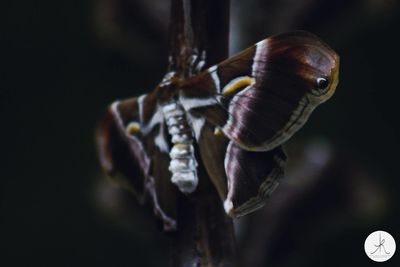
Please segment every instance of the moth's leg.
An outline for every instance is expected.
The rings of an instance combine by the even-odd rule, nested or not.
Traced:
[[[196,75],[200,73],[202,71],[205,64],[206,56],[206,51],[204,50],[200,52],[196,49],[190,58],[189,65],[190,65],[189,70],[190,68],[190,76]]]
[[[196,68],[195,70],[196,74],[200,73],[203,69],[204,65],[205,67],[206,59],[206,52],[207,51],[203,50],[200,55],[199,61],[197,65],[196,64]]]
[[[176,72],[174,71],[170,71],[166,73],[163,78],[160,84],[158,85],[161,87],[165,87],[171,84],[171,82],[173,78],[174,76],[175,78]]]
[[[167,68],[168,72],[173,72],[170,70],[172,70],[174,65],[173,62],[173,58],[170,54],[168,57],[168,66]]]

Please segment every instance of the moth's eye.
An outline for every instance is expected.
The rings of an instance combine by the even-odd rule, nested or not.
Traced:
[[[325,78],[318,78],[317,81],[317,86],[319,90],[323,90],[327,88],[329,84],[329,81]]]

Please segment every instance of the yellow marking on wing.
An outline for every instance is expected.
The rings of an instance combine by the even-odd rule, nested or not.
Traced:
[[[140,128],[141,130],[139,123],[135,122],[131,122],[131,124],[130,122],[126,128],[127,133],[131,135],[138,134],[136,133],[140,132]]]
[[[251,77],[247,76],[244,76],[236,78],[230,82],[223,88],[222,93],[225,95],[229,95],[235,93],[238,89],[242,89],[245,87],[255,83],[255,79]]]
[[[214,135],[218,136],[222,136],[223,134],[222,130],[218,127],[216,127],[214,131]]]

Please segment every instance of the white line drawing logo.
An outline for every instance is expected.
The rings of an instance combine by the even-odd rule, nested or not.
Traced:
[[[394,255],[396,248],[396,244],[394,238],[388,233],[384,231],[379,231],[374,232],[369,235],[365,241],[364,246],[365,252],[370,259],[377,262],[383,262],[388,260]]]

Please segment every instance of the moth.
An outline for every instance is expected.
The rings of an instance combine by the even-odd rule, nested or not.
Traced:
[[[97,144],[101,164],[106,173],[134,192],[140,200],[150,195],[156,215],[160,216],[167,231],[176,228],[176,200],[178,193],[195,194],[199,182],[198,167],[201,162],[218,192],[227,214],[232,217],[242,216],[263,206],[282,178],[287,158],[282,148],[283,144],[304,125],[314,109],[333,95],[338,84],[339,66],[339,56],[326,44],[313,34],[301,31],[272,36],[263,40],[222,62],[186,79],[177,78],[173,73],[168,73],[162,82],[150,93],[141,96],[111,103],[97,130]]]

